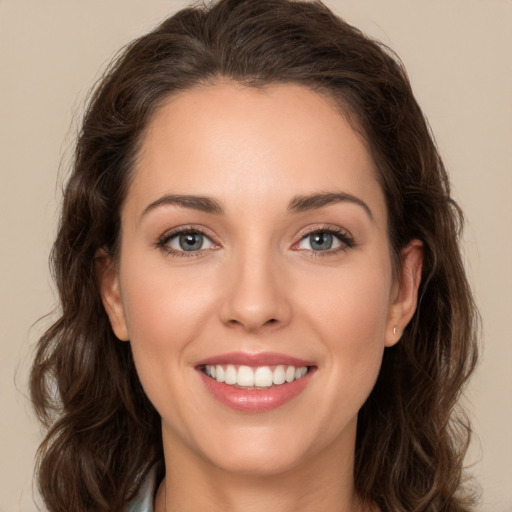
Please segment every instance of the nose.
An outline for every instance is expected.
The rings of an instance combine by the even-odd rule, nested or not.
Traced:
[[[237,327],[251,333],[255,333],[262,330],[277,329],[289,323],[291,316],[291,305],[288,299],[287,286],[287,272],[277,264],[276,257],[272,258],[271,254],[253,253],[252,255],[242,254],[234,261],[229,261],[229,278],[223,283],[226,287],[226,293],[220,309],[221,322],[230,327]]]

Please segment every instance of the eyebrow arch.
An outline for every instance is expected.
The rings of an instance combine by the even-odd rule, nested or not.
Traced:
[[[215,200],[211,198],[201,196],[189,195],[173,195],[169,194],[163,196],[149,204],[143,211],[141,215],[141,218],[153,210],[161,206],[170,205],[176,205],[181,207],[193,209],[208,213],[216,214],[218,215],[224,213],[220,204]]]
[[[334,203],[345,202],[349,202],[361,206],[373,222],[374,218],[370,208],[364,201],[357,197],[346,193],[318,193],[304,196],[295,196],[289,204],[288,209],[291,212],[300,212],[317,209]]]

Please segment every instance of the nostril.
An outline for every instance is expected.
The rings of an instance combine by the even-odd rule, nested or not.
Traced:
[[[233,326],[233,327],[237,326],[241,326],[247,328],[249,323],[250,322],[245,322],[240,320],[234,319],[230,319],[232,320],[228,320],[227,324]],[[274,325],[279,324],[279,320],[275,318],[271,318],[266,321],[264,321],[261,325],[260,323],[260,328],[268,326],[269,327]],[[252,330],[250,326],[248,327]]]

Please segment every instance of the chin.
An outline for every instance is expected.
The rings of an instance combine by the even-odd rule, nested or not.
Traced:
[[[293,470],[306,462],[315,450],[315,444],[311,436],[305,432],[291,432],[290,429],[273,425],[269,427],[231,429],[222,436],[216,436],[215,440],[200,450],[212,465],[226,472],[255,477],[263,477],[282,474]]]
[[[299,455],[283,450],[279,452],[264,450],[258,452],[252,451],[232,453],[227,457],[223,457],[221,461],[213,461],[217,468],[229,473],[233,473],[242,476],[249,476],[255,478],[263,478],[278,475],[289,472],[298,466],[303,458]]]

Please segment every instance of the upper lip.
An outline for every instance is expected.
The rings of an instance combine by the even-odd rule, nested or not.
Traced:
[[[315,366],[314,362],[284,354],[272,352],[253,353],[241,352],[231,352],[206,358],[198,362],[196,366],[215,365],[225,365],[229,364],[238,365],[242,365],[254,367],[262,366],[287,365],[298,367]]]

